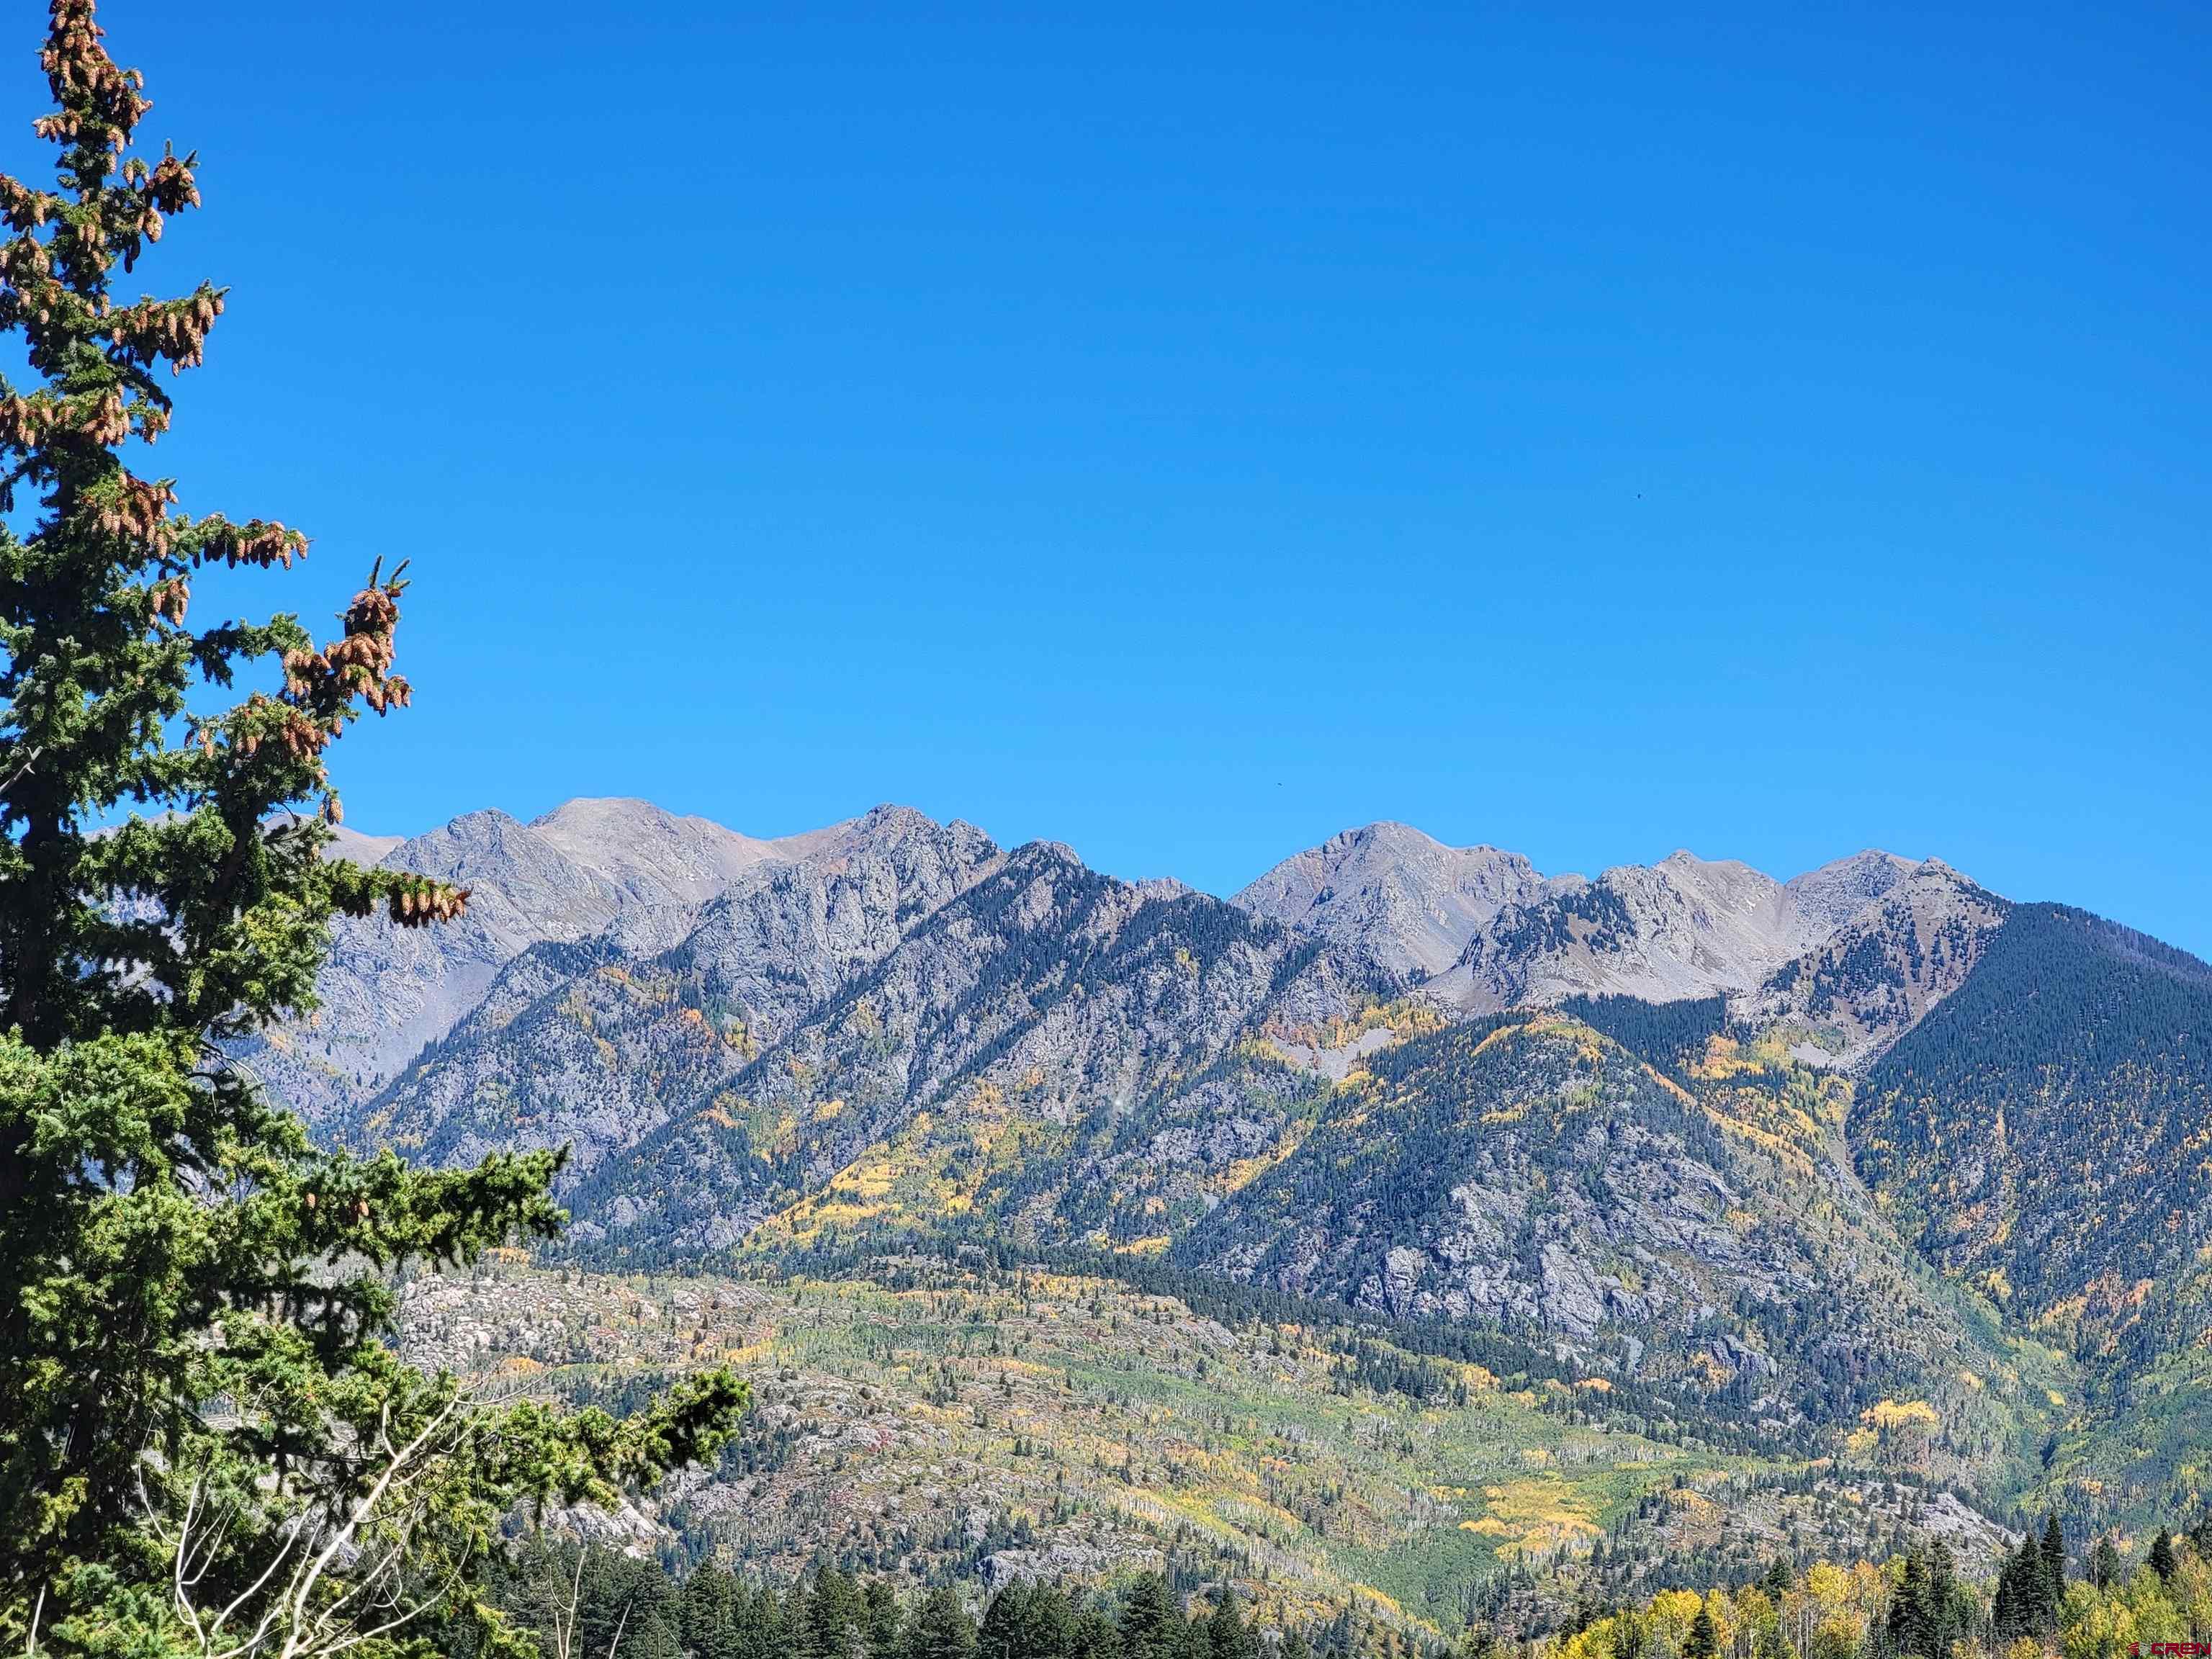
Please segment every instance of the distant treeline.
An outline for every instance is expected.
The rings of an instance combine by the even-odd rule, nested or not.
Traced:
[[[540,1536],[502,1563],[494,1591],[496,1606],[536,1638],[546,1659],[1314,1659],[1316,1650],[1344,1656],[1377,1645],[1348,1613],[1311,1633],[1256,1620],[1231,1589],[1218,1584],[1187,1598],[1163,1573],[1141,1575],[1119,1596],[1071,1593],[1048,1583],[1014,1582],[998,1590],[975,1613],[955,1589],[943,1586],[903,1596],[889,1578],[853,1577],[830,1567],[781,1583],[749,1579],[713,1563],[677,1577],[657,1560]]]

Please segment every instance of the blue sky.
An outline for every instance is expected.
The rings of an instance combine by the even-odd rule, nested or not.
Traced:
[[[191,507],[280,516],[318,537],[307,572],[257,591],[288,609],[334,611],[376,554],[415,560],[402,656],[421,703],[337,752],[354,824],[414,830],[480,805],[530,816],[576,793],[630,793],[775,834],[897,799],[1018,839],[1064,839],[1099,867],[1226,890],[1337,828],[1386,816],[1585,871],[1686,847],[1787,873],[1870,843],[1946,858],[2013,896],[2068,898],[2209,953],[2212,452],[2211,15],[2203,8],[1055,7],[530,3],[187,7],[106,0],[112,47],[149,73],[153,136],[200,148],[208,210],[179,222],[137,280],[167,291],[206,275],[232,285],[232,306],[157,457]],[[19,18],[0,93],[34,113],[36,32]],[[20,124],[0,159],[18,172],[43,160]]]

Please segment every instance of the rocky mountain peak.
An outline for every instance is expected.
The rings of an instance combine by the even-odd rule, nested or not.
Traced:
[[[1435,992],[1462,1008],[1476,1012],[1556,1001],[1577,994],[1626,994],[1662,1003],[1759,983],[1778,964],[1802,951],[1825,930],[1800,914],[1780,884],[1739,861],[1707,860],[1680,850],[1654,866],[1616,866],[1591,881],[1562,878],[1523,902],[1505,905],[1480,929]]]
[[[1039,839],[1027,843],[1014,851],[1016,859],[1028,854],[1042,859],[1048,859],[1080,866],[1083,861],[1072,846],[1056,840]]]
[[[1365,951],[1396,974],[1420,977],[1448,969],[1479,927],[1503,906],[1536,891],[1542,879],[1526,858],[1488,846],[1451,848],[1409,826],[1387,820],[1338,833],[1323,844],[1280,862],[1237,894],[1231,902],[1249,912]]]
[[[1607,871],[1601,878],[1623,891],[1634,890],[1644,885],[1647,872],[1698,902],[1726,913],[1741,915],[1771,910],[1782,926],[1791,909],[1781,883],[1738,860],[1706,860],[1686,849],[1678,849],[1646,872],[1643,866],[1626,866]]]
[[[1800,910],[1832,927],[1838,926],[1893,889],[1919,866],[1912,861],[1881,849],[1870,849],[1828,863],[1792,878],[1786,885]]]
[[[896,803],[882,803],[842,827],[843,838],[878,842],[894,841],[918,835],[930,835],[945,827],[917,809]]]
[[[340,825],[332,827],[324,856],[373,867],[404,843],[405,837],[398,836],[371,836]]]
[[[1856,1067],[1872,1062],[1963,982],[2012,908],[1939,860],[1866,865],[1863,860],[1890,860],[1888,854],[1863,854],[1825,872],[1858,863],[1859,872],[1895,878],[1803,955],[1783,965],[1734,1006],[1740,1018],[1803,1027],[1802,1055],[1824,1063]]]
[[[678,816],[643,800],[614,798],[574,799],[533,821],[529,827],[576,862],[612,883],[636,903],[698,905],[722,890],[736,877],[765,861],[787,861],[793,854],[779,843],[754,840],[699,817]]]

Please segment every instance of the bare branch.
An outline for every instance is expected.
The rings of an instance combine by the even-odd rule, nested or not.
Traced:
[[[276,1528],[274,1546],[257,1577],[217,1612],[204,1611],[193,1593],[240,1522],[234,1507],[215,1503],[204,1473],[191,1482],[173,1538],[163,1528],[141,1483],[149,1522],[173,1553],[172,1590],[175,1608],[201,1659],[331,1659],[396,1631],[440,1605],[460,1581],[469,1563],[457,1560],[435,1592],[409,1601],[402,1582],[410,1538],[427,1510],[422,1486],[437,1457],[461,1443],[474,1416],[473,1401],[457,1393],[402,1443],[394,1443],[389,1405],[359,1443],[379,1452],[364,1473],[374,1476],[356,1498],[329,1511],[295,1514]],[[259,1616],[234,1636],[225,1634],[241,1610],[258,1604]],[[374,1529],[377,1542],[364,1553],[356,1546]]]

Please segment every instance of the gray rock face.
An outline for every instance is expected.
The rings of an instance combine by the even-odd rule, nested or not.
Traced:
[[[539,1126],[638,1109],[639,1079],[612,1076],[629,1060],[613,1037],[532,1048],[540,1058],[572,1050],[574,1061],[543,1073],[514,1045],[480,1077],[397,1086],[400,1073],[467,1021],[477,1036],[502,1030],[572,970],[557,949],[605,937],[614,956],[592,963],[579,995],[596,1019],[607,994],[600,970],[680,952],[647,975],[710,974],[718,1002],[743,1009],[738,1048],[780,1042],[803,1016],[964,886],[955,868],[991,857],[981,832],[963,829],[969,845],[925,851],[937,826],[904,809],[882,808],[851,823],[776,840],[760,840],[632,799],[581,799],[524,825],[498,812],[476,812],[405,842],[342,831],[337,854],[422,871],[471,888],[470,914],[453,927],[406,931],[379,919],[341,925],[321,983],[322,1010],[250,1047],[242,1057],[314,1124],[365,1123],[368,1101],[396,1087],[389,1135],[416,1147],[475,1146],[477,1131],[441,1125],[462,1099],[480,1099],[495,1116],[526,1095],[594,1103],[561,1109]],[[1520,855],[1486,847],[1450,848],[1405,825],[1383,823],[1347,832],[1283,862],[1237,896],[1237,906],[1366,959],[1458,1014],[1609,991],[1662,1000],[1723,991],[1747,996],[1887,895],[1916,867],[1886,854],[1867,852],[1779,884],[1743,866],[1676,854],[1656,866],[1545,879]],[[1284,1050],[1334,1076],[1357,1057],[1284,1037]],[[1148,900],[1188,896],[1180,884],[1159,881],[1131,890]],[[1899,1029],[1893,1015],[1868,1006],[1869,1030]],[[1775,992],[1758,1006],[1785,1015],[1804,1012]],[[1840,1039],[1855,1060],[1867,1048],[1856,1027]],[[1927,997],[1899,992],[1908,1024]],[[580,1143],[586,1162],[605,1138],[587,1133]]]
[[[382,917],[340,922],[318,988],[323,1006],[311,1017],[277,1031],[241,1056],[272,1090],[313,1122],[321,1122],[374,1090],[477,1004],[505,964],[535,943],[586,938],[610,927],[623,907],[623,896],[613,884],[571,859],[537,832],[499,811],[474,812],[390,849],[379,861],[470,887],[469,911],[452,926],[403,929]]]
[[[609,931],[584,942],[543,941],[514,958],[471,1014],[348,1122],[348,1139],[400,1145],[436,1163],[471,1163],[490,1151],[568,1144],[580,1174],[609,1150],[629,1146],[665,1121],[675,1103],[707,1103],[812,1007],[893,950],[916,921],[934,912],[998,862],[998,850],[971,825],[939,826],[906,809],[879,808],[852,824],[784,848],[809,854],[793,863],[757,860],[702,912],[685,912],[696,923],[673,948],[646,954],[636,939]]]
[[[1005,1098],[1061,1141],[1090,1126],[1036,1192],[1061,1191],[1079,1163],[1147,1204],[1201,1211],[1217,1170],[1273,1150],[1297,1102],[1349,1060],[1328,1036],[1401,981],[1359,952],[1323,946],[1171,882],[1121,883],[1087,871],[1066,848],[1040,842],[1008,856],[973,828],[888,806],[836,830],[775,842],[755,842],[633,802],[575,802],[531,826],[483,813],[390,851],[390,859],[471,886],[471,915],[459,929],[399,936],[387,927],[350,930],[324,981],[331,1014],[305,1032],[283,1033],[255,1062],[349,1145],[392,1145],[430,1163],[471,1163],[492,1151],[567,1145],[580,1237],[612,1234],[707,1249],[732,1242],[769,1212],[832,1176],[871,1142],[939,1120],[965,1137],[974,1101]],[[284,1075],[303,1042],[355,1058],[353,1075],[334,1081]],[[1237,1044],[1267,1034],[1309,1068],[1237,1055]],[[1049,1231],[1066,1220],[1040,1195],[1024,1224]],[[1346,1047],[1364,1053],[1387,1034],[1370,1030]]]
[[[1680,1331],[1722,1291],[1772,1297],[1778,1286],[1772,1266],[1754,1257],[1728,1223],[1738,1199],[1723,1174],[1692,1156],[1680,1134],[1644,1121],[1654,1103],[1631,1096],[1625,1112],[1591,1124],[1571,1146],[1580,1177],[1571,1183],[1548,1182],[1540,1175],[1555,1125],[1541,1123],[1535,1146],[1510,1129],[1497,1135],[1464,1179],[1451,1188],[1425,1248],[1401,1245],[1386,1253],[1383,1272],[1360,1279],[1356,1299],[1408,1317],[1484,1318],[1561,1334],[1585,1345],[1611,1322],[1629,1328],[1647,1341],[1670,1327]]]
[[[641,800],[621,799],[574,799],[532,822],[531,830],[574,862],[604,878],[623,893],[626,902],[647,907],[700,907],[721,894],[739,877],[764,864],[786,864],[800,860],[848,831],[848,824],[773,841],[756,840],[698,817],[678,817]]]
[[[1577,994],[1631,995],[1661,1003],[1753,985],[1831,931],[1822,918],[1806,914],[1781,884],[1737,861],[1705,861],[1680,850],[1654,866],[1617,866],[1589,882],[1576,876],[1559,878],[1539,896],[1505,907],[1478,932],[1451,969],[1434,984],[1435,993],[1474,1012],[1553,1003]]]
[[[425,929],[398,928],[383,917],[340,922],[319,988],[323,1007],[241,1054],[270,1087],[314,1123],[327,1123],[359,1106],[479,1005],[507,965],[536,945],[569,944],[611,932],[636,949],[661,949],[689,933],[699,907],[751,869],[794,860],[845,827],[764,842],[635,800],[577,800],[527,825],[494,810],[467,814],[430,833],[404,841],[341,830],[331,855],[422,872],[471,889],[467,915],[450,926]]]
[[[1797,876],[1784,884],[1799,912],[1830,929],[1837,928],[1887,894],[1918,868],[1912,861],[1878,849],[1869,849]]]
[[[808,836],[761,841],[632,800],[582,800],[526,825],[484,811],[398,846],[359,836],[345,848],[470,886],[471,912],[456,927],[406,932],[374,921],[342,930],[316,1021],[274,1034],[252,1062],[334,1138],[453,1164],[501,1150],[567,1145],[578,1235],[682,1250],[720,1248],[828,1187],[865,1156],[915,1192],[953,1193],[1020,1237],[1157,1240],[1189,1226],[1292,1147],[1328,1086],[1386,1057],[1401,1016],[1414,1024],[1607,991],[1663,1000],[1730,990],[1741,1013],[1817,1027],[1851,1061],[1917,1018],[1965,973],[2002,905],[1946,869],[1866,853],[1781,884],[1742,865],[1692,858],[1545,880],[1522,858],[1489,848],[1448,848],[1401,824],[1353,830],[1276,867],[1230,905],[1167,881],[1131,884],[1097,874],[1053,842],[1004,853],[978,830],[891,806]],[[1608,1279],[1579,1237],[1530,1240],[1529,1168],[1501,1143],[1443,1189],[1455,1222],[1411,1257],[1401,1243],[1336,1290],[1403,1312],[1525,1320],[1579,1340],[1608,1331],[1642,1344],[1731,1267],[1728,1231],[1697,1231],[1723,1199],[1646,1124],[1579,1149],[1590,1178],[1638,1189],[1640,1227],[1612,1241],[1645,1267]],[[1393,1002],[1416,985],[1428,1011]],[[1664,1262],[1701,1261],[1687,1281]]]
[[[1486,846],[1450,848],[1405,824],[1385,822],[1347,830],[1276,866],[1235,896],[1231,902],[1252,913],[1366,951],[1395,972],[1411,977],[1440,973],[1452,965],[1477,931],[1506,904],[1527,900],[1542,889],[1542,879],[1524,857]]]
[[[374,866],[404,842],[406,837],[397,836],[369,836],[338,824],[331,830],[331,840],[325,850],[325,857],[343,860],[363,866]]]
[[[1524,857],[1489,847],[1450,848],[1405,825],[1383,823],[1346,832],[1280,863],[1235,896],[1240,907],[1315,935],[1359,948],[1460,1012],[1483,1013],[1516,1006],[1552,1004],[1577,994],[1633,995],[1656,1002],[1751,989],[1882,897],[1917,866],[1892,854],[1869,850],[1781,884],[1736,861],[1707,861],[1680,851],[1655,866],[1613,867],[1592,880],[1575,874],[1544,878]]]
[[[1742,1020],[1803,1024],[1814,1040],[1800,1049],[1806,1058],[1855,1069],[1871,1063],[1965,981],[2012,907],[1939,860],[1931,860],[1906,871],[1813,950],[1774,971],[1753,991],[1732,1000],[1731,1013]]]

